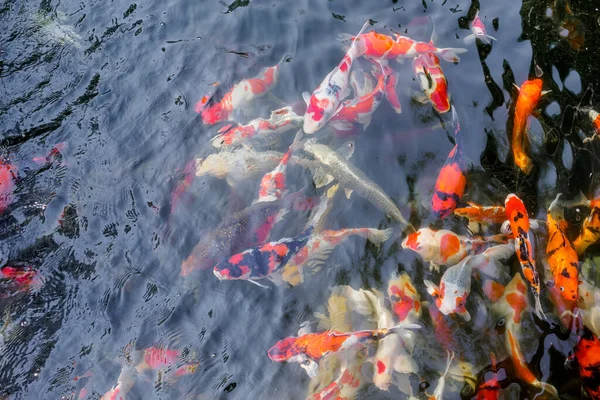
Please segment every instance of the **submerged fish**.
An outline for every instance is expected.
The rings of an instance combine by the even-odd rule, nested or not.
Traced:
[[[582,255],[589,246],[599,241],[600,239],[600,193],[596,193],[595,197],[590,203],[590,208],[591,208],[589,216],[584,220],[581,233],[573,242],[573,246],[578,255]]]
[[[263,69],[256,77],[243,80],[233,86],[231,90],[225,94],[219,102],[214,102],[211,95],[204,96],[196,105],[195,109],[197,113],[201,114],[203,123],[207,125],[212,125],[216,123],[230,119],[232,112],[246,109],[255,98],[262,96],[274,88],[278,81],[280,66],[288,59],[285,54],[277,65]]]
[[[419,293],[414,286],[409,275],[404,272],[400,274],[393,273],[388,282],[387,294],[391,303],[392,309],[399,322],[415,322],[420,318],[422,310]]]
[[[279,341],[268,351],[268,355],[271,360],[278,362],[295,362],[306,365],[316,365],[315,363],[328,354],[347,351],[357,346],[362,346],[383,339],[389,335],[400,333],[409,329],[418,329],[421,325],[409,324],[403,324],[387,329],[366,330],[353,332],[348,332],[330,331],[318,333],[311,333],[297,337],[289,337]],[[315,375],[317,370],[313,369],[307,371],[311,377]]]
[[[204,159],[196,159],[196,176],[203,176],[207,175],[226,180],[230,186],[235,186],[241,182],[257,178],[263,175],[274,168],[280,163],[283,153],[271,151],[267,151],[259,152],[249,147],[242,147],[233,151],[220,152],[215,154],[211,154]]]
[[[15,166],[7,162],[0,161],[0,214],[2,214],[13,201],[13,194],[15,187],[16,174],[16,170]]]
[[[293,129],[302,123],[303,117],[299,116],[289,106],[272,111],[269,119],[258,118],[244,125],[239,125],[234,127],[227,125],[218,131],[219,135],[215,136],[211,141],[212,146],[219,149],[223,149],[244,143],[254,138],[265,138],[275,135],[279,135]]]
[[[376,207],[400,223],[405,228],[410,225],[401,213],[395,204],[381,188],[356,167],[347,162],[345,158],[325,145],[317,143],[315,139],[310,139],[305,142],[304,149],[313,156],[321,164],[327,174],[337,181],[341,187],[345,189],[347,194],[354,191],[370,202]]]
[[[505,208],[502,206],[483,206],[470,202],[468,202],[466,207],[458,208],[454,209],[454,214],[479,223],[502,223],[507,220]]]
[[[487,34],[485,26],[479,17],[479,10],[477,10],[475,17],[471,23],[472,34],[464,38],[464,42],[467,44],[474,43],[475,39],[479,39],[486,44],[490,44],[492,40],[497,40],[497,39]]]
[[[600,381],[597,376],[600,376],[600,339],[589,330],[585,329],[574,349],[574,358],[577,364],[578,369],[586,391],[591,398],[595,400],[600,399]]]
[[[452,362],[454,358],[454,352],[447,351],[447,360],[445,369],[443,373],[439,379],[433,394],[427,398],[430,400],[443,400],[443,394],[445,387],[445,381]]]
[[[339,111],[340,103],[349,93],[349,81],[352,65],[355,59],[364,53],[364,47],[361,41],[355,40],[346,53],[342,61],[329,73],[312,93],[304,92],[303,97],[307,105],[303,128],[305,133],[310,134],[314,133],[325,126],[334,115]],[[366,29],[369,24],[368,20],[360,30],[359,35]]]

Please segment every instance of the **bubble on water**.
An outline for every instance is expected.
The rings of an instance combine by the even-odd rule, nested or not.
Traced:
[[[562,91],[563,87],[563,84],[558,71],[556,67],[554,65],[552,68],[552,75],[553,79],[558,86],[561,91]]]
[[[577,71],[573,70],[571,70],[566,78],[564,82],[565,87],[575,94],[579,94],[581,91],[582,86],[580,77]]]
[[[556,116],[560,114],[561,112],[560,105],[555,100],[546,107],[546,113],[551,116]]]
[[[568,141],[564,140],[564,146],[562,156],[562,162],[565,168],[570,171],[572,169],[573,163],[573,154],[572,149]]]

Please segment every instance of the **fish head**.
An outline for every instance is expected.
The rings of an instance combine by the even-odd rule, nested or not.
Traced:
[[[469,292],[469,288],[462,287],[453,283],[445,282],[440,283],[440,293],[438,299],[436,299],[436,304],[443,315],[458,314],[464,317],[465,319],[470,320],[470,315],[466,309],[466,302]]]
[[[301,350],[297,345],[298,337],[289,337],[279,341],[272,347],[268,351],[268,355],[270,359],[276,362],[282,362],[286,361],[293,362],[297,362],[301,363],[307,360],[308,356],[302,353]]]
[[[220,280],[237,280],[250,278],[249,277],[252,271],[246,258],[244,253],[240,253],[222,260],[214,267],[213,272],[216,277]]]
[[[520,88],[519,97],[523,99],[525,104],[531,108],[535,107],[539,101],[542,95],[542,89],[543,83],[542,79],[536,78],[537,79],[528,80],[523,83]]]
[[[206,125],[212,125],[225,120],[229,117],[230,113],[225,109],[221,103],[216,103],[209,106],[200,113],[202,118],[203,123]]]
[[[562,272],[556,276],[555,281],[555,285],[560,292],[562,298],[566,301],[576,301],[578,298],[578,276],[571,276],[565,267]],[[577,267],[574,267],[574,271],[577,271]]]
[[[311,97],[304,116],[304,122],[303,129],[306,134],[312,134],[324,127],[327,122],[332,118],[337,108],[332,98],[324,97],[320,98],[315,92]]]
[[[435,109],[440,113],[445,113],[449,111],[451,107],[450,102],[450,96],[448,92],[448,88],[446,78],[442,76],[436,79],[436,84],[435,88],[429,96],[432,103]]]
[[[420,316],[421,310],[420,297],[416,289],[413,285],[408,274],[403,273],[398,277],[392,277],[388,284],[388,295],[392,306],[392,310],[398,318],[400,322],[407,318],[410,313],[413,312],[418,316]]]

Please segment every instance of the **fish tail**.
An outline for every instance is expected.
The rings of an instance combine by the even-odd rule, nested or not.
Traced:
[[[461,48],[442,48],[444,49],[439,49],[436,53],[440,55],[445,61],[456,63],[460,61],[460,57],[457,55],[467,52],[467,49]]]
[[[535,306],[535,312],[537,316],[541,319],[546,319],[546,317],[544,313],[541,305],[539,292],[534,292]]]
[[[313,231],[319,232],[323,229],[325,221],[336,193],[339,187],[340,186],[336,184],[327,190],[326,193],[321,196],[318,206],[313,210],[311,217],[304,230],[305,233],[310,233]]]
[[[474,34],[469,34],[471,35],[466,36],[463,40],[465,44],[469,45],[473,43],[474,43],[476,38]]]
[[[369,228],[367,229],[367,233],[366,235],[367,239],[373,243],[378,245],[383,243],[389,239],[393,233],[394,229],[393,228],[389,228],[385,230],[382,230]]]
[[[352,55],[356,58],[363,55],[367,51],[366,45],[364,39],[360,37],[364,32],[370,24],[368,19],[363,25],[361,29],[358,34],[354,37],[351,45],[349,50],[352,50]]]

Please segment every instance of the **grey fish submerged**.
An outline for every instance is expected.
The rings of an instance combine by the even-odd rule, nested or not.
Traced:
[[[345,157],[327,146],[323,144],[317,143],[315,139],[308,139],[304,145],[304,150],[313,155],[318,162],[322,165],[326,173],[336,180],[348,192],[354,191],[370,202],[376,207],[403,225],[403,228],[410,226],[409,222],[405,219],[396,205],[380,186],[375,183],[360,170],[348,162]]]

